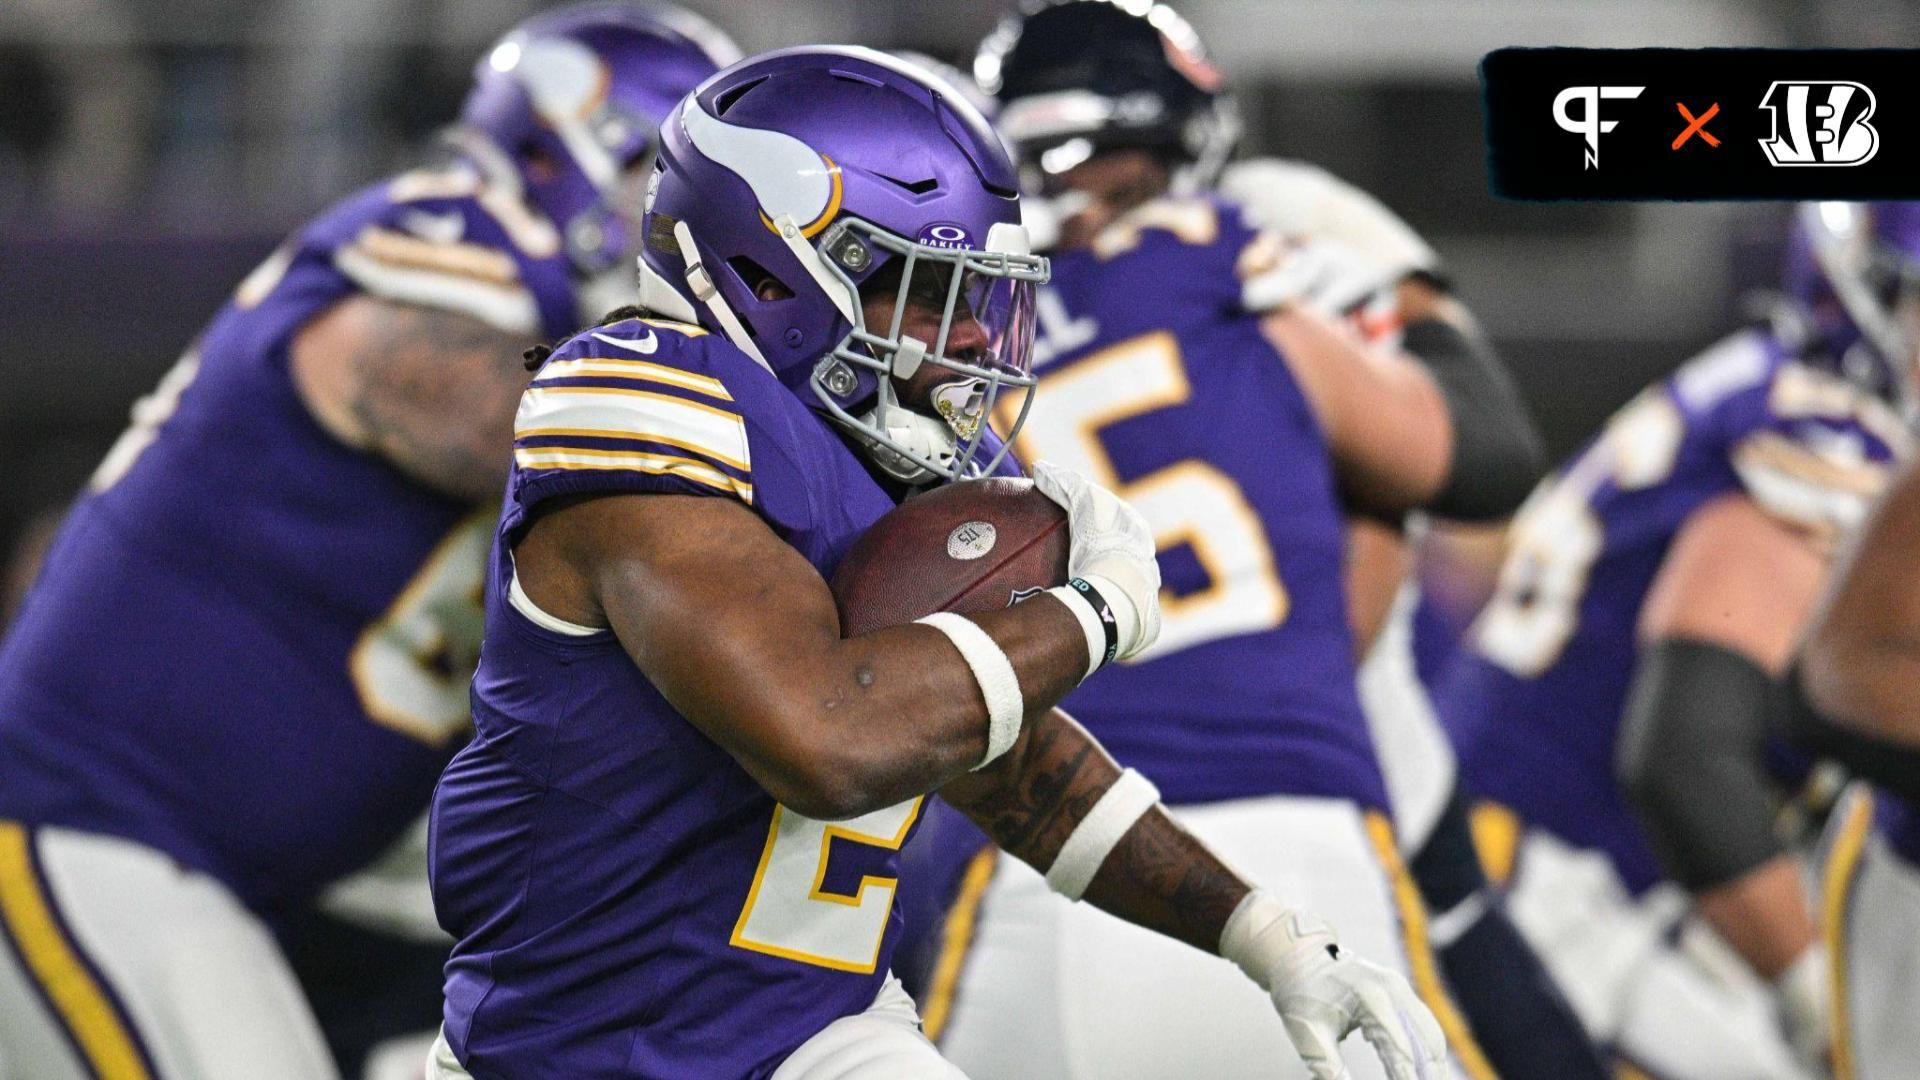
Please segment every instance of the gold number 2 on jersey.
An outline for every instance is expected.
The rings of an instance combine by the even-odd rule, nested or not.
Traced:
[[[898,879],[864,874],[851,894],[822,891],[835,839],[895,851],[902,846],[923,802],[918,798],[842,822],[820,822],[776,805],[756,874],[729,943],[733,946],[827,968],[867,974],[876,969]]]

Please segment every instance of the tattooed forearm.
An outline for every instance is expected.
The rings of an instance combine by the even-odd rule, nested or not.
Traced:
[[[967,810],[1002,848],[1044,868],[1120,770],[1077,725],[1056,711],[1032,725],[1028,734],[1003,767],[996,764],[1000,781]]]
[[[987,831],[1002,848],[1043,871],[1049,867],[1068,837],[1118,777],[1121,769],[1078,724],[1056,710],[1032,724],[1017,746],[992,767],[948,785],[941,793]],[[1213,952],[1223,927],[1249,886],[1162,810],[1156,807],[1143,816],[1111,852],[1083,898],[1122,918]]]
[[[1216,951],[1226,922],[1250,886],[1159,807],[1146,814],[1112,851],[1083,897],[1104,910],[1211,952]]]

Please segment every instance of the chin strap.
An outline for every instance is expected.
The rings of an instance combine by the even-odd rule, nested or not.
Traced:
[[[958,448],[950,427],[943,421],[901,406],[893,400],[891,390],[883,387],[873,409],[858,420],[885,433],[890,439],[923,458],[949,468]],[[940,475],[894,449],[869,437],[860,439],[870,457],[879,468],[897,480],[914,485],[924,483]]]
[[[735,314],[722,298],[702,262],[690,231],[684,221],[676,221],[673,227],[673,234],[686,267],[685,280],[694,297],[708,308],[729,340],[770,372],[774,370],[760,351],[756,343]]]

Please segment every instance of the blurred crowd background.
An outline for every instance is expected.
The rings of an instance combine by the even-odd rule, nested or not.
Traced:
[[[456,111],[472,64],[493,37],[542,4],[521,0],[0,0],[0,553],[33,543],[75,491],[146,392],[243,275],[288,230],[336,198],[409,162]],[[1429,238],[1515,370],[1556,455],[1574,447],[1616,404],[1741,319],[1745,298],[1772,279],[1783,207],[1765,204],[1528,204],[1497,201],[1487,191],[1476,62],[1487,50],[1512,44],[1592,46],[1905,46],[1920,41],[1920,7],[1905,0],[1174,0],[1209,44],[1239,96],[1249,131],[1242,152],[1313,160],[1377,195]],[[748,52],[803,42],[847,42],[920,51],[964,64],[1003,6],[989,0],[681,0],[731,33]]]

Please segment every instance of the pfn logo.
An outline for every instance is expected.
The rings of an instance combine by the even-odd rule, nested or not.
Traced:
[[[1845,81],[1774,81],[1759,105],[1771,115],[1772,135],[1759,143],[1773,166],[1855,166],[1871,160],[1879,148],[1878,131],[1867,122],[1876,109],[1873,92],[1861,83]]]
[[[1571,133],[1582,135],[1587,143],[1584,160],[1584,169],[1597,169],[1599,138],[1601,134],[1614,131],[1619,121],[1602,121],[1599,116],[1601,99],[1635,99],[1644,91],[1644,86],[1587,86],[1583,87],[1570,87],[1560,92],[1553,103],[1554,118],[1560,128]],[[1584,102],[1583,115],[1576,119],[1569,114],[1569,106],[1576,100]]]

